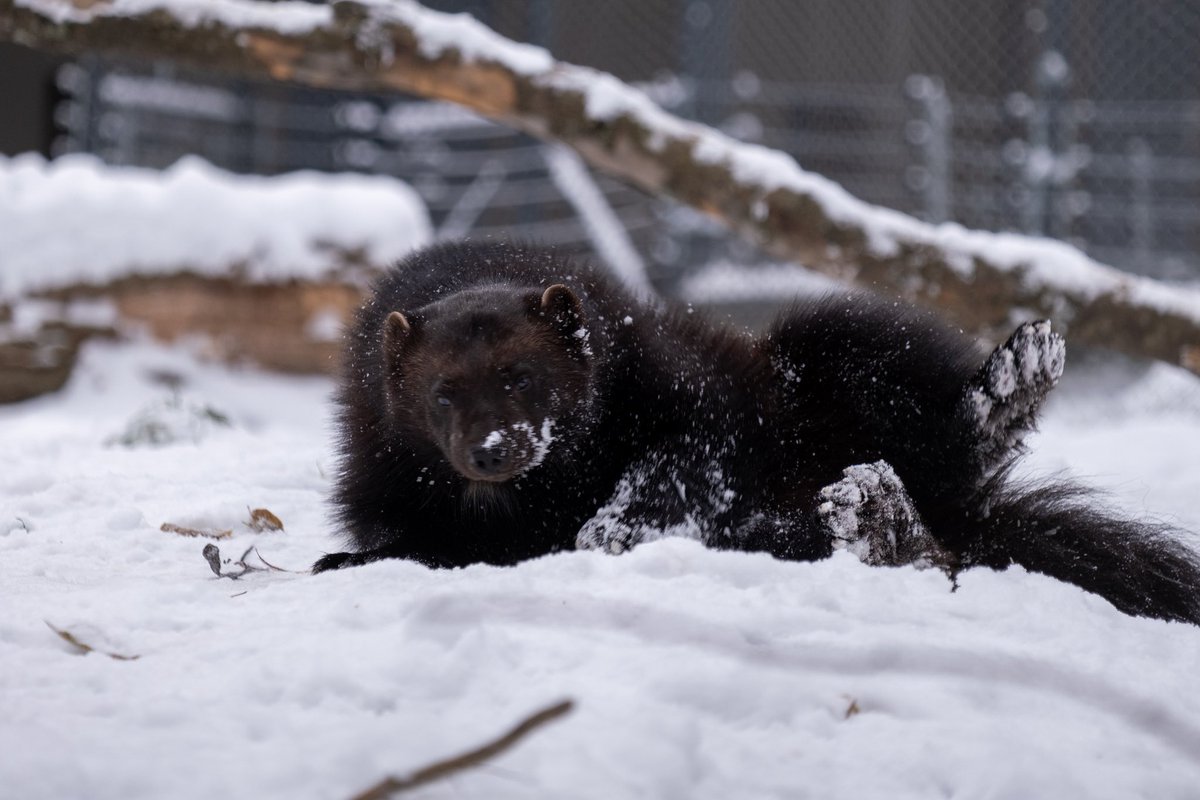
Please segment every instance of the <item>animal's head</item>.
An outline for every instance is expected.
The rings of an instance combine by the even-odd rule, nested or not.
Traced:
[[[590,350],[583,309],[577,296],[559,283],[543,290],[497,286],[467,289],[415,310],[389,312],[380,331],[386,406],[395,421],[432,439],[454,470],[471,481],[497,483],[510,480],[539,465],[553,445],[557,426],[585,412],[590,398]]]

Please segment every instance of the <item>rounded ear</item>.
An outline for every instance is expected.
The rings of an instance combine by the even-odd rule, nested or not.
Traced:
[[[380,337],[384,400],[391,414],[397,414],[401,402],[400,395],[403,382],[402,359],[403,352],[414,334],[413,325],[405,315],[398,311],[392,311],[385,319],[380,332]]]
[[[554,284],[545,289],[541,297],[538,310],[539,315],[551,321],[554,326],[563,333],[573,334],[583,326],[585,318],[580,300],[568,287],[562,284]]]
[[[382,352],[386,366],[391,370],[402,352],[406,343],[412,334],[412,326],[404,314],[398,311],[392,311],[385,319],[381,330]]]

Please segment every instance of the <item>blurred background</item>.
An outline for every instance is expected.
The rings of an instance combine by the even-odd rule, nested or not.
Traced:
[[[1069,240],[1100,261],[1154,277],[1185,281],[1200,278],[1200,0],[1032,0],[998,3],[987,0],[759,0],[750,4],[724,0],[430,0],[424,4],[445,11],[469,13],[510,38],[547,46],[558,58],[608,71],[639,85],[672,111],[791,154],[806,168],[838,181],[858,197],[935,222],[951,220],[972,228],[1015,231]],[[612,212],[598,221],[582,219],[577,174],[548,159],[546,146],[457,108],[413,99],[316,91],[227,80],[153,64],[122,64],[88,58],[65,63],[13,45],[0,45],[0,151],[95,154],[108,164],[164,167],[191,153],[236,173],[274,174],[303,168],[378,173],[401,177],[421,194],[438,237],[513,235],[594,253],[616,235],[641,256],[653,281],[669,294],[710,264],[759,264],[763,257],[698,215],[600,176],[588,177]]]

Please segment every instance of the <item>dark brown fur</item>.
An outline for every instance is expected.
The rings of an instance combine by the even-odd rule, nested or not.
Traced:
[[[1066,486],[1019,488],[1006,478],[1021,439],[1057,374],[1039,373],[1011,394],[995,391],[994,371],[1026,350],[1012,343],[986,359],[973,343],[925,314],[860,294],[796,305],[761,340],[711,324],[689,309],[649,305],[551,250],[458,243],[417,252],[381,280],[351,329],[344,376],[337,393],[340,464],[332,504],[355,549],[321,558],[315,571],[400,557],[446,568],[478,562],[506,564],[576,546],[621,550],[664,535],[693,536],[714,547],[768,551],[781,558],[812,559],[828,555],[839,533],[830,529],[829,490],[849,465],[887,462],[902,481],[886,481],[896,495],[863,505],[862,526],[910,518],[935,540],[957,567],[1019,563],[1101,593],[1126,612],[1200,622],[1200,567],[1169,532],[1099,513],[1086,494]],[[1013,334],[1035,338],[1048,365],[1062,341],[1035,324]],[[886,530],[878,542],[913,532]]]

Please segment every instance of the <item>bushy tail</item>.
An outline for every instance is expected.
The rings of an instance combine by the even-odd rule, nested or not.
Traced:
[[[1073,584],[1104,597],[1126,614],[1200,623],[1200,556],[1181,541],[1187,535],[1166,525],[1133,520],[1105,511],[1097,500],[1097,492],[1068,483],[1028,486],[1010,481],[1005,470],[983,488],[974,517],[970,541],[960,550],[964,566],[982,565],[1000,569],[1013,563]]]

